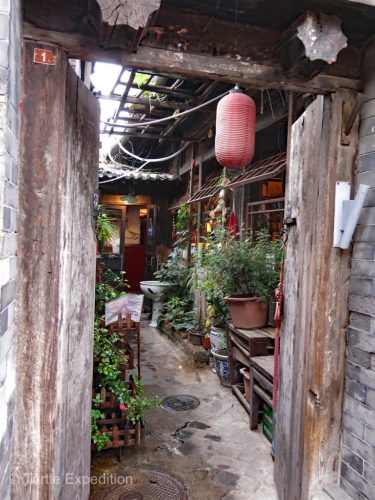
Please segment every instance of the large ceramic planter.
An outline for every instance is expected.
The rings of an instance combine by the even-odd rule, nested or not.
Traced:
[[[210,338],[211,348],[214,349],[221,349],[226,347],[226,333],[223,329],[215,327],[211,327],[210,330]]]
[[[211,349],[211,353],[214,359],[214,365],[215,371],[219,378],[222,385],[227,387],[231,387],[229,371],[228,355],[220,354],[220,350],[226,352],[226,350],[213,348]]]
[[[264,327],[267,325],[268,317],[268,305],[258,301],[259,297],[234,296],[224,297],[228,304],[229,309],[233,325],[237,328],[250,329]]]

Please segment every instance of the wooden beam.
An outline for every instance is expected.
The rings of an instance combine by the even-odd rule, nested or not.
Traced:
[[[161,49],[168,49],[172,48],[193,53],[225,57],[237,55],[260,63],[270,59],[273,47],[277,44],[280,37],[280,31],[255,25],[235,22],[234,19],[225,19],[200,13],[196,10],[167,6],[164,1],[152,26],[144,30],[140,45]]]
[[[132,69],[132,70],[128,78],[125,89],[122,96],[121,97],[120,103],[117,109],[114,117],[114,121],[116,121],[118,117],[120,112],[124,109],[125,104],[127,101],[129,92],[135,77],[136,73],[136,69]]]
[[[335,91],[340,88],[355,90],[361,90],[361,84],[359,80],[326,74],[321,74],[308,81],[295,78],[286,78],[283,74],[279,64],[268,65],[255,63],[250,61],[240,61],[213,56],[202,55],[143,47],[139,47],[137,53],[129,54],[120,49],[105,50],[98,46],[96,39],[85,35],[74,33],[61,33],[54,31],[42,30],[24,22],[24,38],[59,44],[66,52],[69,57],[85,60],[99,60],[119,63],[126,67],[174,74],[198,78],[209,78],[215,80],[244,84],[257,88],[273,88],[289,90],[299,93],[311,93],[315,94]]]

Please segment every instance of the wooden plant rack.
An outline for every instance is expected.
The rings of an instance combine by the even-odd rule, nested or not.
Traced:
[[[133,428],[128,424],[124,424],[124,419],[120,417],[111,417],[113,418],[103,419],[97,421],[98,426],[103,433],[105,432],[112,442],[108,443],[105,443],[103,449],[109,449],[133,446],[139,446],[141,439],[141,426],[139,421]],[[92,443],[92,450],[96,450],[96,445]]]
[[[139,446],[141,439],[141,425],[139,421],[133,426],[128,425],[123,416],[123,412],[120,410],[118,401],[114,393],[108,391],[103,387],[100,392],[102,402],[95,407],[105,414],[105,418],[97,420],[97,425],[101,432],[106,433],[111,440],[111,443],[106,443],[102,449],[107,449],[120,448],[126,446]],[[136,386],[132,378],[131,378],[128,384],[132,396],[136,395]],[[92,452],[97,449],[96,444],[92,442],[91,446]],[[93,389],[93,397],[95,396],[95,392]]]
[[[134,349],[130,348],[129,344],[127,342],[127,337],[131,334],[135,334],[137,338],[137,365],[138,379],[141,380],[141,352],[140,337],[141,335],[140,322],[136,322],[132,321],[130,315],[129,315],[124,319],[120,313],[117,321],[112,323],[108,327],[108,335],[112,335],[114,333],[118,333],[123,337],[125,344],[119,342],[119,348],[129,349],[130,358],[129,359],[129,363],[132,366],[124,369],[134,369]],[[103,320],[100,324],[104,329],[105,325]]]

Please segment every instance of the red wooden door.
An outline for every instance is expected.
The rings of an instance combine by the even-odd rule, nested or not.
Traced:
[[[125,246],[124,260],[125,262],[124,269],[126,273],[125,277],[130,287],[127,291],[136,293],[140,291],[139,282],[145,279],[145,247],[146,246],[142,245],[130,246]]]

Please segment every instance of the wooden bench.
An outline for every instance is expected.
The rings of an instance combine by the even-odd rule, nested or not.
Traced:
[[[241,329],[235,328],[232,323],[227,323],[226,327],[229,369],[230,371],[230,379],[233,392],[250,415],[250,403],[245,399],[243,384],[235,382],[235,362],[238,361],[250,370],[251,360],[252,357],[270,357],[273,352],[274,348],[275,328],[271,328]]]

